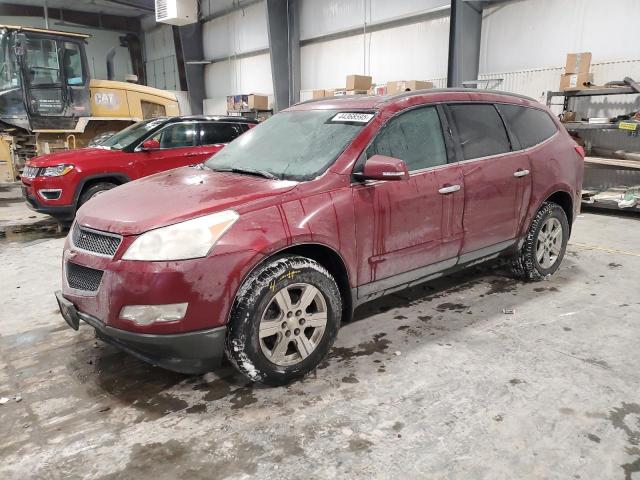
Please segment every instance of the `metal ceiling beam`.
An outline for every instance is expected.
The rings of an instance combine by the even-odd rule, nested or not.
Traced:
[[[484,2],[464,0],[451,0],[450,30],[448,64],[447,87],[461,87],[463,82],[478,79],[482,16],[482,11]]]
[[[268,33],[274,97],[274,112],[281,110],[299,101],[300,79],[300,53],[298,0],[266,0]]]

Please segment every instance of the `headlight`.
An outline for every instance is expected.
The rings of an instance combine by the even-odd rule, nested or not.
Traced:
[[[234,211],[226,210],[147,232],[138,237],[127,250],[123,256],[123,260],[162,261],[181,260],[204,257],[240,216]]]
[[[70,172],[75,167],[72,165],[61,164],[54,166],[45,168],[42,174],[43,176],[52,177],[62,176]]]

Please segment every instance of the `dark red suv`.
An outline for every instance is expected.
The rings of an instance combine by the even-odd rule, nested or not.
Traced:
[[[342,321],[348,320],[357,304],[500,255],[509,258],[516,274],[533,281],[555,273],[563,257],[573,221],[579,211],[584,154],[546,107],[528,98],[495,92],[468,90],[427,90],[386,97],[345,97],[302,103],[276,115],[237,139],[202,165],[148,177],[107,192],[80,209],[64,248],[62,292],[56,293],[64,318],[76,330],[81,320],[94,327],[99,337],[155,364],[184,373],[203,372],[216,366],[224,354],[251,380],[281,385],[314,369],[330,349]]]
[[[39,156],[28,161],[21,177],[23,194],[28,206],[41,213],[49,214],[62,222],[72,221],[77,209],[95,195],[132,180],[163,171],[187,165],[200,163],[221,149],[228,143],[256,124],[255,120],[238,117],[212,117],[194,116],[150,119],[133,125],[105,140],[99,146]]]

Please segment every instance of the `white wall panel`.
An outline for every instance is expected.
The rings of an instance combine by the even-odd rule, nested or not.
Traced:
[[[179,90],[180,86],[174,40],[172,26],[158,23],[148,28],[144,35],[145,65],[148,85],[157,88],[171,90]]]
[[[207,98],[237,94],[247,94],[251,93],[272,94],[273,90],[271,75],[270,54],[265,54],[236,60],[224,61],[206,65],[205,70],[205,89]]]
[[[447,69],[449,23],[449,16],[441,16],[427,21],[379,31],[366,35],[366,43],[361,35],[307,45],[301,48],[301,86],[303,90],[310,89],[344,87],[347,74],[371,74],[374,83],[384,83],[392,80],[415,79],[423,80],[445,76]]]
[[[203,29],[204,54],[206,59],[211,59],[268,48],[268,39],[266,9],[265,3],[261,2],[233,12],[205,23]]]
[[[483,17],[480,64],[480,73],[508,72],[526,69],[563,66],[567,52],[592,51],[594,63],[609,61],[635,59],[640,57],[640,50],[635,41],[625,41],[625,32],[637,31],[637,23],[640,16],[640,0],[526,0],[500,4],[485,10]]]
[[[301,0],[300,11],[300,39],[306,39],[346,30],[362,26],[366,20],[367,24],[396,19],[425,12],[450,5],[450,0]]]

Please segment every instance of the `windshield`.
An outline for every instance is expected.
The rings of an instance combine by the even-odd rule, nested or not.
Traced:
[[[16,57],[11,46],[9,31],[0,28],[0,91],[7,90],[19,87],[20,83],[19,82],[18,70],[16,62]]]
[[[121,150],[142,139],[142,137],[155,128],[166,121],[166,119],[158,118],[140,122],[130,126],[112,136],[99,144],[101,147],[105,147],[116,150]]]
[[[298,180],[308,180],[314,178],[324,172],[344,150],[349,143],[367,122],[356,123],[339,119],[337,110],[305,110],[279,113],[241,135],[207,161],[205,165],[212,170],[261,171],[281,179]],[[374,114],[361,114],[369,120]]]

